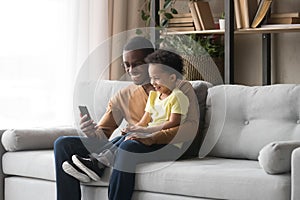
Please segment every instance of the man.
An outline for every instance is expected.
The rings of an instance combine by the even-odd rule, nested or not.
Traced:
[[[147,40],[141,37],[135,37],[126,44],[123,49],[123,63],[125,70],[131,78],[134,84],[131,85],[119,91],[115,96],[110,99],[107,110],[97,125],[91,120],[87,120],[87,116],[82,116],[81,121],[81,129],[88,137],[61,137],[56,140],[54,147],[56,166],[57,200],[80,200],[81,196],[80,186],[80,182],[75,178],[66,173],[63,168],[63,163],[72,171],[76,170],[77,174],[86,175],[82,172],[70,161],[70,157],[75,154],[81,157],[87,157],[91,153],[100,153],[107,144],[107,140],[124,118],[130,124],[136,124],[144,114],[144,110],[149,93],[153,89],[148,73],[148,65],[145,64],[144,58],[154,51],[152,44]],[[197,99],[190,84],[186,82],[178,86],[186,95],[190,101],[190,106],[185,123],[177,127],[149,134],[147,137],[135,135],[136,140],[125,140],[118,146],[122,151],[116,156],[115,161],[117,167],[114,167],[110,180],[109,187],[109,200],[130,200],[133,192],[134,187],[135,175],[134,171],[136,164],[142,162],[127,152],[136,153],[142,153],[153,152],[166,146],[167,153],[177,151],[172,144],[167,146],[170,142],[176,143],[193,139],[197,131],[198,126],[199,114],[197,108]],[[168,157],[167,155],[161,160],[176,159],[173,155]],[[153,156],[152,158],[141,161],[145,162],[153,160]],[[90,161],[91,165],[97,165],[97,162]],[[101,176],[102,171],[98,171],[97,175]],[[130,166],[127,166],[128,160],[130,160]],[[96,169],[99,166],[89,166]],[[86,145],[89,148],[90,152],[86,149]],[[179,150],[176,155],[181,153]]]

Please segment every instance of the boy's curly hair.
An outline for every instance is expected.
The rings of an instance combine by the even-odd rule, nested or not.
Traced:
[[[174,74],[176,74],[177,78],[182,78],[183,70],[184,72],[183,65],[183,61],[180,55],[170,51],[162,49],[158,49],[151,54],[150,54],[145,58],[145,62],[149,64],[151,63],[154,64],[161,64],[166,66],[170,69],[169,71],[178,72]]]

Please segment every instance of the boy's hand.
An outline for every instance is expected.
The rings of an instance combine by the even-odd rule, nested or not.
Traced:
[[[151,135],[143,133],[134,133],[130,134],[129,136],[127,136],[125,140],[135,140],[140,142],[144,144],[145,145],[150,146],[154,144],[154,140],[151,137]]]

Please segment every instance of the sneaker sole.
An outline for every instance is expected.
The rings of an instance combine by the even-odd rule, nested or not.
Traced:
[[[99,181],[101,178],[93,171],[88,168],[82,163],[77,159],[76,155],[73,155],[72,158],[73,163],[78,167],[89,176],[92,180],[97,181]]]
[[[62,167],[64,171],[64,172],[77,179],[81,182],[87,183],[91,181],[91,179],[86,175],[77,171],[72,165],[67,162],[64,162],[62,165]]]

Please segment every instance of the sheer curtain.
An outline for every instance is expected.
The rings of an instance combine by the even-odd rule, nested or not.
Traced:
[[[81,65],[92,50],[108,36],[107,29],[100,31],[102,27],[107,26],[107,15],[108,0],[10,0],[0,2],[0,112],[0,129],[13,128],[42,127],[65,125],[72,125],[74,120],[72,101],[75,77]],[[99,15],[105,15],[100,18]]]
[[[138,27],[141,22],[138,11],[143,1],[137,0],[39,0],[10,0],[8,1],[0,1],[0,129],[36,127],[48,127],[74,124],[73,94],[76,83],[76,78],[91,54],[113,35]],[[118,79],[124,72],[120,65],[115,63],[107,71],[107,66],[96,66],[97,70],[92,69],[83,77],[87,80],[97,80],[95,70],[102,71],[101,79]],[[98,55],[97,60],[113,59],[113,52],[120,51],[127,38],[119,45],[115,45],[113,40],[104,55]]]

